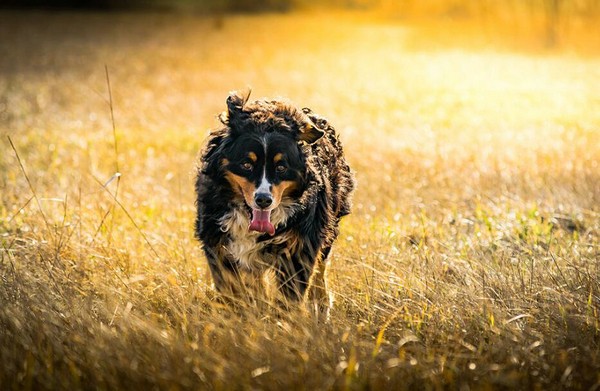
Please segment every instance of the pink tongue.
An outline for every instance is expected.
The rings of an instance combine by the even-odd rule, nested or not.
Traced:
[[[270,235],[274,235],[275,229],[273,225],[270,221],[270,211],[261,210],[257,209],[252,209],[252,220],[248,229],[260,232],[269,233]]]

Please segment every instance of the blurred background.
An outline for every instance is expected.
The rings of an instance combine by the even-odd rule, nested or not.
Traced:
[[[96,383],[100,389],[236,389],[243,383],[254,389],[422,389],[428,380],[432,388],[597,389],[600,364],[600,262],[600,0],[350,0],[340,1],[278,0],[169,1],[105,0],[74,1],[0,0],[0,319],[0,389],[80,389]],[[196,159],[211,129],[216,129],[229,91],[252,87],[251,99],[284,97],[327,118],[338,132],[358,181],[352,214],[343,220],[328,277],[336,303],[327,328],[299,316],[291,329],[256,312],[255,333],[248,333],[248,318],[225,315],[213,304],[210,273],[193,233]]]
[[[499,32],[490,30],[494,24],[506,24],[506,33],[514,34],[523,29],[534,29],[540,34],[547,46],[554,46],[560,43],[560,37],[572,41],[571,35],[582,32],[587,27],[595,27],[600,10],[600,0],[509,0],[505,1],[485,0],[428,0],[424,1],[406,0],[329,0],[322,1],[306,0],[267,0],[263,1],[245,0],[179,0],[175,1],[163,0],[56,0],[52,1],[36,0],[2,0],[0,7],[9,8],[80,9],[113,10],[151,10],[221,14],[235,12],[287,12],[304,9],[329,8],[369,11],[376,11],[391,19],[438,18],[449,20],[469,20],[479,23],[480,33],[487,34]],[[593,38],[594,43],[598,44],[598,37]]]
[[[348,155],[364,185],[358,193],[359,207],[374,204],[378,210],[419,210],[409,190],[427,174],[453,192],[434,191],[416,198],[449,204],[482,192],[485,182],[492,198],[516,195],[538,203],[541,190],[551,193],[550,209],[573,202],[570,191],[557,191],[582,158],[596,164],[600,83],[600,0],[426,0],[338,0],[324,1],[294,0],[179,0],[98,0],[80,1],[2,0],[0,12],[0,132],[20,137],[34,151],[56,145],[52,155],[33,153],[30,159],[39,159],[40,168],[61,170],[57,175],[80,175],[78,169],[109,178],[115,169],[110,131],[113,119],[107,109],[107,67],[113,86],[113,108],[121,154],[121,171],[129,170],[136,178],[134,196],[145,194],[144,187],[157,188],[157,182],[146,174],[180,178],[184,190],[188,185],[195,157],[210,129],[220,126],[215,116],[222,111],[228,91],[252,86],[254,97],[287,97],[300,106],[307,106],[329,118],[348,144]],[[593,206],[598,197],[591,169],[577,188],[584,208]],[[369,177],[373,165],[382,167],[388,182],[394,179],[396,186],[385,186]],[[465,171],[472,175],[474,189],[468,196],[457,191],[470,189],[454,180],[453,168],[463,180]],[[65,170],[59,163],[79,159]],[[498,188],[498,178],[508,184]],[[63,161],[51,158],[66,155]]]

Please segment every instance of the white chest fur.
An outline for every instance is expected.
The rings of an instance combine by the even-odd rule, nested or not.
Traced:
[[[271,254],[265,254],[263,250],[268,244],[278,244],[287,241],[287,235],[278,235],[270,239],[262,241],[257,243],[256,239],[263,234],[248,229],[250,222],[248,213],[245,209],[239,208],[235,208],[226,214],[220,219],[221,231],[229,233],[231,240],[226,246],[226,250],[238,263],[241,268],[250,271],[263,271],[274,264],[275,260]],[[271,215],[271,221],[276,228],[279,224],[284,224],[287,217],[286,211],[280,206],[273,211]]]

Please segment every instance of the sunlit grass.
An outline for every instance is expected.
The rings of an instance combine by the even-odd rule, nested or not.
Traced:
[[[496,386],[587,389],[600,381],[599,247],[600,59],[554,51],[536,54],[436,44],[424,29],[376,17],[362,20],[351,14],[228,16],[219,30],[211,18],[154,14],[60,15],[3,13],[0,46],[0,81],[0,184],[1,282],[0,289],[0,388],[209,388],[420,388]],[[330,323],[321,325],[300,309],[286,314],[249,307],[240,314],[214,303],[208,271],[192,232],[194,213],[193,180],[197,153],[223,106],[228,90],[253,86],[253,96],[285,96],[326,116],[337,127],[358,180],[353,214],[344,220],[328,278],[336,300]],[[110,72],[117,139],[113,138],[104,65]],[[116,205],[117,179],[106,184],[119,167],[121,175]],[[6,136],[12,139],[24,167],[24,173]]]

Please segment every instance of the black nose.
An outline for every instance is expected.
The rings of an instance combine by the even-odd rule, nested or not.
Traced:
[[[260,193],[255,195],[255,202],[258,207],[263,209],[267,208],[272,204],[273,200],[272,196],[270,194],[266,193]]]

